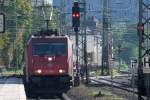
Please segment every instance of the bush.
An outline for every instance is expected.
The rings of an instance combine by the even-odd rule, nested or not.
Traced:
[[[128,65],[126,64],[121,64],[120,67],[121,70],[125,70],[128,69]]]

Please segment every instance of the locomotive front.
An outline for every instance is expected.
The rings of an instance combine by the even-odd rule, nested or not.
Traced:
[[[26,55],[26,62],[27,64],[25,72],[25,77],[26,75],[25,81],[27,85],[29,90],[35,93],[62,93],[67,91],[73,83],[72,83],[73,78],[72,55],[72,44],[68,37],[66,36],[33,36],[29,41],[27,46]]]

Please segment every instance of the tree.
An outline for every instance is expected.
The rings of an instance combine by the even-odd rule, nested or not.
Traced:
[[[0,50],[2,59],[6,67],[7,66],[13,66],[14,64],[15,68],[17,66],[16,64],[20,65],[23,61],[22,59],[23,59],[25,44],[25,40],[28,34],[31,34],[30,30],[32,25],[32,10],[31,5],[28,0],[5,0],[2,9],[6,16],[6,31],[0,38],[3,38],[1,39],[0,40]]]
[[[114,42],[114,49],[113,51],[116,58],[119,58],[120,55],[120,58],[128,64],[129,64],[131,59],[133,59],[137,58],[138,54],[138,38],[136,29],[133,27],[136,27],[136,24],[131,24],[127,25],[126,23],[120,23],[113,27],[114,31],[113,29],[114,36],[113,34]],[[120,45],[121,47],[119,52],[119,50],[118,46]]]
[[[20,68],[21,66],[21,65],[24,61],[24,55],[26,40],[29,35],[30,37],[31,32],[32,22],[32,8],[30,2],[27,0],[16,0],[17,8],[17,15],[18,19],[17,21],[18,31],[16,40],[17,42],[17,46],[16,51],[17,49],[16,53],[17,51],[17,63]]]

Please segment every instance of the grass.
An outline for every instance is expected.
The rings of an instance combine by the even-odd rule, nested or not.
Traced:
[[[106,91],[100,92],[102,91],[92,91],[89,95],[96,98],[105,98],[105,100],[124,100],[124,99],[120,97],[113,94],[111,94],[111,92]]]
[[[117,97],[110,96],[106,97],[106,100],[125,100],[123,98]]]
[[[17,75],[22,75],[23,73],[23,69],[22,68],[18,69],[12,68],[5,68],[7,69],[3,69],[0,73],[2,76],[6,76]]]
[[[89,72],[90,76],[101,76],[101,70],[94,70]],[[113,75],[119,75],[120,73],[119,74],[117,69],[113,69]]]

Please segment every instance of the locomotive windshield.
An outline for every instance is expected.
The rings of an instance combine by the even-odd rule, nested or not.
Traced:
[[[65,43],[34,43],[33,46],[33,55],[43,55],[58,56],[65,55],[66,53],[66,49],[67,47]]]

